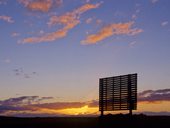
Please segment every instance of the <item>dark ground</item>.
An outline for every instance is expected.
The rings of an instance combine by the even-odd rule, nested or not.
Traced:
[[[153,116],[137,115],[133,115],[131,118],[127,115],[106,115],[108,116],[104,116],[104,118],[98,117],[58,117],[50,118],[52,117],[46,118],[24,118],[4,117],[0,117],[0,128],[149,128],[147,127],[154,128],[170,128],[170,116]]]

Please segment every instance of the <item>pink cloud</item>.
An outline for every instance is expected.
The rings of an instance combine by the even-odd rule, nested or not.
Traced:
[[[115,23],[105,26],[98,32],[95,34],[88,35],[85,40],[82,41],[82,44],[95,44],[99,42],[100,41],[104,40],[104,39],[109,37],[113,35],[123,35],[121,34],[130,35],[135,35],[142,32],[143,31],[142,29],[134,28],[133,29],[131,28],[134,23],[135,22],[129,22],[125,23],[119,23],[115,24]]]
[[[3,20],[9,23],[13,23],[15,21],[11,19],[13,18],[12,17],[4,15],[1,15],[0,18],[0,20]]]
[[[81,14],[87,11],[98,7],[101,4],[86,4],[76,9],[71,12],[68,12],[62,15],[58,16],[52,16],[47,24],[48,24],[49,27],[56,25],[60,25],[64,26],[60,29],[54,32],[44,34],[43,36],[36,37],[32,37],[26,38],[21,42],[24,43],[37,43],[44,42],[53,41],[57,39],[65,37],[70,29],[74,28],[76,26],[80,23],[80,20],[79,19]]]

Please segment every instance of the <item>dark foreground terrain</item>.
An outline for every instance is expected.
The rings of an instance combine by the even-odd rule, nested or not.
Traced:
[[[135,115],[131,117],[130,117],[127,115],[108,115],[102,118],[100,117],[64,117],[44,118],[24,118],[4,117],[0,117],[0,128],[149,128],[147,127],[154,128],[170,128],[170,116],[155,116]]]

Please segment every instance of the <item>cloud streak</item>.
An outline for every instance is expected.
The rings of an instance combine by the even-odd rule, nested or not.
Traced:
[[[142,92],[138,94],[138,101],[142,102],[146,102],[144,101],[149,102],[166,101],[170,101],[170,89],[161,89],[159,90],[147,90]]]
[[[36,75],[38,73],[34,71],[34,72],[29,73],[25,72],[26,71],[22,68],[16,68],[18,69],[14,69],[13,71],[16,76],[21,76],[25,78],[31,78],[31,77]]]
[[[14,19],[13,21],[12,17],[4,15],[0,15],[0,20],[1,20],[5,21],[9,23],[14,23]]]
[[[79,19],[81,14],[85,13],[85,12],[90,10],[99,7],[100,4],[86,4],[76,9],[71,12],[68,12],[62,15],[58,16],[53,16],[50,18],[48,23],[47,23],[49,27],[52,26],[57,25],[61,25],[62,27],[62,28],[54,32],[43,34],[45,35],[37,37],[33,37],[25,38],[22,42],[23,44],[28,43],[34,43],[47,42],[57,40],[57,39],[65,37],[70,29],[74,28],[76,26],[80,23],[80,19]]]
[[[22,96],[20,97],[14,98],[10,98],[6,100],[0,101],[0,105],[4,106],[2,105],[9,106],[20,106],[25,105],[36,104],[41,102],[45,100],[53,99],[53,97],[46,97],[32,96]]]
[[[10,35],[13,37],[21,36],[20,35],[20,33],[16,32],[14,32]]]
[[[160,0],[152,0],[150,1],[154,4],[158,2]]]
[[[111,36],[116,35],[135,35],[140,33],[144,30],[136,28],[132,28],[132,24],[133,26],[134,22],[128,22],[126,23],[115,23],[108,25],[105,26],[95,34],[88,35],[85,40],[81,41],[82,44],[95,44]]]
[[[161,23],[161,27],[162,25],[163,27],[167,25],[168,25],[169,22],[167,21],[165,21]]]

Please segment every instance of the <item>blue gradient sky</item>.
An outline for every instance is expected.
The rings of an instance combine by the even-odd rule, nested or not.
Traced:
[[[139,78],[138,89],[140,91],[151,89],[169,88],[170,78],[170,22],[170,1],[168,0],[112,0],[92,0],[88,1],[84,0],[63,0],[60,4],[49,9],[48,11],[44,12],[40,10],[33,10],[17,0],[1,0],[0,9],[0,16],[7,16],[12,18],[12,23],[0,17],[0,22],[0,94],[1,99],[25,95],[51,96],[56,98],[57,101],[85,101],[99,98],[98,97],[98,78],[133,73],[138,73]],[[70,12],[86,4],[100,5],[83,13],[82,13],[79,18],[80,23],[71,29],[69,29],[67,35],[53,41],[47,41],[36,43],[21,43],[25,38],[42,36],[41,34],[52,32],[60,29],[63,26],[60,24],[50,27],[47,24],[50,18],[55,15],[58,16],[64,15],[66,12]],[[133,22],[132,28],[143,30],[135,35],[123,34],[113,34],[113,35],[91,44],[81,44],[82,40],[85,40],[88,35],[95,34],[108,25],[129,22]]]

